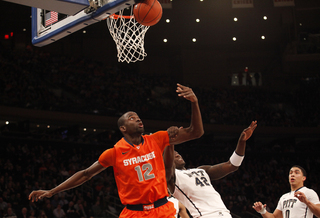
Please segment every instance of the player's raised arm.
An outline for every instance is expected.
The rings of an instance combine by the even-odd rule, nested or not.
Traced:
[[[200,138],[204,133],[204,131],[202,119],[197,97],[191,88],[184,86],[180,84],[177,84],[177,88],[176,92],[177,92],[179,97],[185,98],[191,102],[192,112],[190,126],[186,128],[180,128],[177,137],[173,138],[170,138],[170,144],[175,145],[175,144],[179,144],[190,140]]]
[[[29,196],[29,200],[33,201],[32,202],[40,200],[44,198],[45,197],[49,198],[53,196],[53,195],[63,191],[71,189],[76,187],[91,179],[91,178],[105,169],[97,160],[96,162],[86,169],[84,170],[79,171],[73,175],[65,181],[56,187],[50,190],[40,190],[32,191]]]
[[[174,145],[170,145],[166,147],[163,154],[163,158],[165,166],[166,174],[166,180],[169,181],[172,177],[174,173],[175,168],[174,167]]]
[[[209,174],[211,180],[216,180],[222,178],[230,173],[231,173],[237,170],[241,164],[244,158],[245,150],[246,146],[246,142],[252,135],[257,126],[257,121],[252,121],[252,122],[249,127],[243,130],[238,140],[237,146],[234,152],[231,156],[229,160],[229,161],[214,165],[205,165],[197,167],[203,169]]]

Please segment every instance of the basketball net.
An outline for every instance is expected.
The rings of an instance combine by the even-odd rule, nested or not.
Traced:
[[[132,62],[141,61],[147,56],[147,54],[144,49],[144,39],[146,31],[149,29],[149,26],[145,26],[138,23],[134,18],[132,11],[132,6],[130,10],[130,15],[124,15],[124,10],[120,10],[117,14],[110,15],[106,20],[108,28],[112,37],[116,44],[118,54],[117,55],[119,63],[125,61],[128,63]]]

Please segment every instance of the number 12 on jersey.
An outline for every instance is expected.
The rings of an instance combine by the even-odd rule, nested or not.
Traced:
[[[151,174],[151,172],[153,169],[152,165],[149,163],[145,163],[147,164],[143,164],[141,168],[141,166],[137,166],[134,168],[138,175],[139,182],[145,181],[156,177],[155,176],[152,172]]]

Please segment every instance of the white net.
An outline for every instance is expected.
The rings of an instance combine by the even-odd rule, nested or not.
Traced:
[[[124,15],[124,10],[119,11],[117,14],[110,15],[106,20],[108,28],[112,37],[116,44],[118,54],[117,55],[119,63],[125,61],[128,63],[132,62],[141,61],[147,56],[147,54],[144,49],[144,39],[146,31],[149,29],[149,26],[145,26],[138,23],[134,18],[132,11],[132,6],[129,10],[130,15]]]

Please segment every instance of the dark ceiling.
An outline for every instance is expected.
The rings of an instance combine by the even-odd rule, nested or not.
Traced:
[[[243,69],[247,66],[254,72],[263,72],[265,84],[284,87],[288,82],[288,75],[293,75],[294,71],[298,72],[296,78],[300,77],[301,70],[305,65],[312,66],[307,72],[314,72],[318,69],[319,57],[313,58],[317,62],[313,63],[291,64],[293,62],[281,63],[283,56],[293,44],[296,48],[290,50],[291,54],[297,53],[297,43],[309,34],[320,34],[320,0],[295,0],[295,7],[274,7],[273,0],[253,0],[254,8],[232,8],[232,0],[172,0],[172,9],[164,9],[162,18],[159,23],[149,29],[145,37],[145,46],[148,56],[140,67],[141,72],[149,72],[151,68],[153,73],[166,73],[184,78],[187,82],[197,82],[202,85],[226,85],[231,74]],[[86,34],[78,31],[49,45],[39,48],[41,50],[66,55],[78,55],[116,63],[116,46],[108,31],[105,21],[101,21],[85,28]],[[1,15],[0,32],[1,36],[14,32],[16,39],[15,47],[31,44],[31,21],[30,17],[31,11],[30,7],[15,4],[4,1],[0,1],[1,8],[3,9]],[[273,82],[276,77],[282,80],[280,84]],[[169,41],[166,43],[162,42],[165,37]],[[194,72],[201,76],[194,78]],[[237,38],[236,42],[232,41],[233,36]],[[193,37],[197,39],[196,43],[192,42]],[[235,17],[239,18],[237,22],[233,22]],[[267,20],[263,20],[263,16],[267,16]],[[170,19],[170,23],[166,23],[166,19]],[[318,45],[320,51],[320,35]],[[287,71],[282,75],[279,71]],[[263,41],[260,36],[266,36]],[[194,20],[200,19],[199,24]],[[309,76],[304,71],[304,76]],[[206,79],[210,74],[211,78]]]
[[[297,32],[306,31],[319,33],[320,27],[320,0],[295,0],[296,7],[274,7],[272,0],[261,1],[259,0],[254,1],[254,8],[236,9],[232,8],[231,0],[205,0],[201,2],[198,0],[174,0],[172,3],[172,9],[164,9],[162,20],[156,25],[150,28],[147,34],[146,39],[148,43],[155,45],[163,44],[163,38],[167,38],[170,45],[194,46],[191,38],[197,38],[197,46],[207,46],[230,45],[234,44],[231,37],[237,36],[237,43],[249,45],[261,42],[261,34],[266,36],[266,42],[282,42],[294,37],[290,29],[296,27]],[[2,34],[5,32],[20,32],[25,27],[29,33],[31,25],[30,19],[31,11],[30,7],[15,4],[3,1],[0,1],[1,9],[2,7],[0,28]],[[88,37],[97,38],[98,35],[106,31],[104,21],[89,28],[92,31],[87,31]],[[168,17],[172,21],[169,23],[164,22]],[[263,15],[269,17],[266,21],[262,19]],[[234,17],[238,18],[237,22],[232,21]],[[194,22],[196,18],[200,19],[199,23]],[[298,26],[300,22],[303,26]]]

